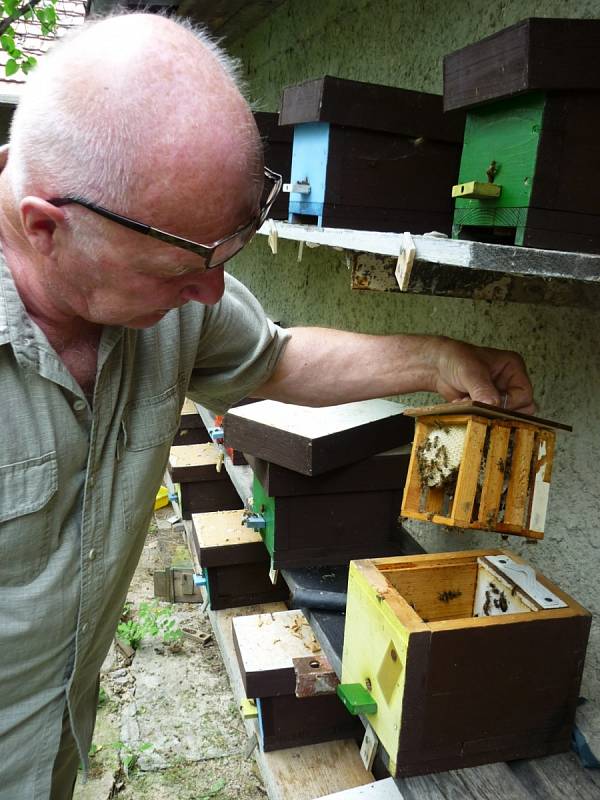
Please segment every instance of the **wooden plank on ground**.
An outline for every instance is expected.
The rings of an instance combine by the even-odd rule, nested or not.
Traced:
[[[532,800],[538,796],[531,794],[504,762],[479,767],[401,779],[396,779],[396,783],[406,800]],[[573,797],[577,795],[564,795]]]
[[[328,743],[295,748],[267,753],[256,751],[256,757],[267,792],[269,800],[308,800],[370,783],[373,779],[372,774],[365,769],[360,758],[358,747],[354,741],[337,741]],[[282,602],[272,604],[208,612],[209,617],[229,676],[233,694],[239,704],[245,696],[233,642],[231,619],[236,616],[283,611],[287,608]],[[256,735],[257,721],[245,720],[248,735]]]
[[[577,800],[598,800],[600,796],[600,780],[596,782],[593,775],[593,770],[587,770],[582,767],[575,753],[563,753],[542,758],[523,761],[511,762],[509,766],[521,783],[527,787],[532,797],[541,800],[564,800],[568,798],[577,798]]]

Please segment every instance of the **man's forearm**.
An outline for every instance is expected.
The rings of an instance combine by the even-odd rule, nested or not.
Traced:
[[[535,410],[532,386],[522,359],[517,353],[474,345],[440,336],[402,335],[377,336],[313,327],[289,329],[292,335],[269,380],[255,391],[255,396],[308,406],[331,405],[378,397],[422,391],[437,392],[448,400],[467,398],[497,405],[501,402],[506,408],[532,414]]]
[[[375,336],[314,327],[289,329],[292,335],[271,378],[254,395],[304,405],[321,406],[430,389],[434,391],[435,361],[435,337],[410,335]]]

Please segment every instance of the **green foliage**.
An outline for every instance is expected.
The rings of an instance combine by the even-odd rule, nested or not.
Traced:
[[[58,18],[55,6],[56,0],[44,0],[35,4],[26,2],[26,0],[0,0],[0,29],[2,33],[0,37],[0,46],[10,56],[4,68],[6,77],[10,77],[20,70],[27,75],[37,64],[36,58],[18,48],[16,41],[18,37],[12,25],[7,25],[7,22],[22,19],[29,21],[36,19],[44,36],[50,36],[55,33],[58,23]]]
[[[121,741],[111,742],[109,746],[114,749],[119,751],[119,757],[125,773],[127,774],[136,767],[140,754],[154,747],[153,743],[145,742],[139,744],[141,745],[134,747]]]
[[[103,707],[107,702],[109,698],[107,693],[105,689],[100,685],[97,703],[97,708]]]
[[[173,611],[171,606],[152,605],[148,603],[140,603],[137,619],[132,618],[132,604],[126,604],[119,624],[117,628],[117,637],[135,650],[140,646],[142,639],[160,636],[165,644],[173,644],[181,642],[183,638],[183,633],[172,616]]]

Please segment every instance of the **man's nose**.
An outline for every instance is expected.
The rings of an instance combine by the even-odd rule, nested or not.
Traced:
[[[186,284],[180,292],[180,297],[183,302],[193,301],[200,302],[207,305],[212,305],[218,302],[224,294],[224,267],[220,266],[201,274],[196,278],[188,277]]]

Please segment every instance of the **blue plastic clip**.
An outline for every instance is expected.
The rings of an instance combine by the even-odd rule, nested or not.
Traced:
[[[179,503],[179,497],[178,493],[174,491],[175,492],[169,492],[168,497],[169,502],[175,502]]]
[[[266,526],[266,520],[262,515],[258,514],[250,514],[243,519],[243,524],[250,528],[254,530],[263,530]]]
[[[216,444],[222,444],[224,441],[224,433],[222,427],[214,427],[208,429],[208,433],[212,441]]]
[[[195,587],[197,588],[208,585],[207,584],[207,578],[203,575],[194,573],[193,576],[193,582]]]

